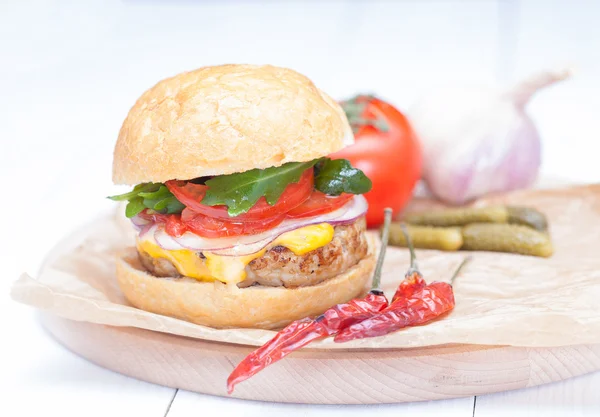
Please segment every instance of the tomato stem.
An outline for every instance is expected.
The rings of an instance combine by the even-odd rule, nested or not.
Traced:
[[[371,126],[382,132],[389,132],[389,125],[385,119],[375,116],[365,116],[369,103],[376,98],[372,95],[359,95],[341,103],[354,134],[359,132],[364,127]]]

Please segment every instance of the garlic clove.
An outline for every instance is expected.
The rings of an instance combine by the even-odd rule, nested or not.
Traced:
[[[502,91],[498,89],[470,87],[453,87],[441,89],[420,99],[408,112],[408,116],[421,142],[424,157],[423,178],[434,195],[443,201],[454,204],[463,204],[475,198],[489,193],[507,191],[531,186],[535,180],[541,164],[541,141],[538,131],[524,109],[526,103],[536,91],[569,76],[570,70],[540,73],[518,84],[510,90]]]

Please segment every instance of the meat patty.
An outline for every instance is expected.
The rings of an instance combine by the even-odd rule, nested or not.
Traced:
[[[284,286],[289,288],[294,287],[315,285],[323,281],[338,275],[358,263],[367,254],[366,223],[363,216],[351,225],[336,226],[334,235],[330,243],[303,255],[296,255],[290,250],[282,246],[273,247],[261,257],[251,262],[247,268],[247,279],[239,285],[246,286],[256,283],[267,286]]]
[[[144,267],[153,275],[160,277],[180,277],[181,275],[171,261],[167,259],[163,258],[154,258],[144,251],[142,251],[138,248],[139,259]]]
[[[365,218],[361,217],[353,223],[346,225],[335,226],[333,239],[326,245],[303,255],[296,255],[290,250],[282,246],[276,246],[268,250],[263,256],[252,261],[246,267],[247,279],[237,285],[241,288],[256,284],[275,287],[282,286],[289,288],[314,285],[339,275],[358,263],[367,254],[366,223]],[[181,276],[171,262],[162,258],[154,258],[140,250],[140,259],[144,267],[155,276],[164,277],[174,277]],[[203,257],[200,252],[198,256]]]

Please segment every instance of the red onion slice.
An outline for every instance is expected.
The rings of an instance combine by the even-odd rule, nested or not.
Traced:
[[[150,223],[142,227],[139,233],[139,237],[143,239],[147,237],[148,236],[152,236],[155,232],[155,230],[159,228],[159,226],[155,224],[150,224]]]
[[[150,223],[152,222],[137,215],[130,219],[131,221],[135,226],[142,227]]]
[[[165,232],[164,225],[159,225],[161,226],[157,227],[153,234],[154,239],[159,246],[163,249],[168,250],[177,250],[184,249],[172,236]]]
[[[368,206],[363,196],[356,196],[340,209],[328,213],[308,218],[286,220],[273,229],[258,234],[232,237],[216,238],[205,238],[186,231],[181,237],[173,237],[167,234],[164,229],[164,225],[160,224],[153,232],[153,236],[157,244],[165,250],[187,249],[197,251],[209,251],[222,256],[241,256],[256,253],[265,247],[282,234],[305,226],[327,222],[334,225],[350,223],[365,213]]]

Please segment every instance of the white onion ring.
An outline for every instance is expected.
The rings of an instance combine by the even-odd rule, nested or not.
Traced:
[[[147,235],[152,236],[155,232],[155,231],[158,227],[158,225],[154,224],[148,224],[140,228],[139,237],[143,238]]]
[[[137,215],[130,219],[135,226],[142,227],[150,223],[152,222]]]
[[[169,250],[178,250],[183,249],[181,245],[177,243],[177,242],[172,236],[165,232],[164,225],[159,225],[156,229],[153,234],[153,236],[156,242],[162,249]]]
[[[339,209],[329,213],[308,218],[294,219],[285,220],[279,225],[267,231],[257,234],[232,237],[216,238],[205,238],[189,232],[184,233],[181,237],[173,237],[167,234],[162,223],[153,231],[153,236],[157,244],[165,250],[189,249],[195,251],[209,251],[222,256],[239,256],[251,254],[258,252],[282,234],[305,226],[322,223],[339,224],[351,223],[366,212],[368,206],[363,196],[355,196],[352,200]]]

